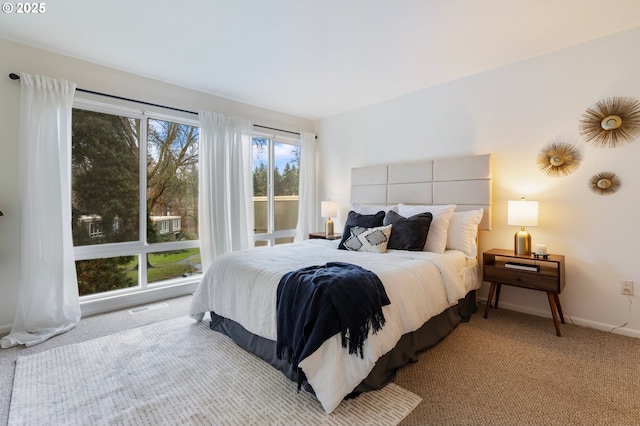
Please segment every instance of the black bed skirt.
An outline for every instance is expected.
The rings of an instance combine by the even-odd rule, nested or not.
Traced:
[[[473,313],[477,311],[475,291],[470,291],[458,304],[447,309],[438,315],[432,318],[416,331],[403,335],[395,347],[379,359],[370,374],[353,391],[357,393],[380,389],[393,380],[397,369],[411,362],[416,362],[419,353],[436,344],[450,333],[459,323],[468,321]],[[228,336],[245,350],[254,354],[282,372],[291,380],[296,382],[296,374],[291,365],[284,360],[278,359],[276,355],[276,342],[253,334],[236,322],[211,312],[210,328]],[[313,393],[311,386],[305,381],[303,385],[304,389]]]

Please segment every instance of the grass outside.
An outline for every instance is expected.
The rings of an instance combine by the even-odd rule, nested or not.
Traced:
[[[184,276],[196,272],[194,265],[201,263],[199,248],[191,248],[193,249],[176,250],[164,252],[148,254],[148,265],[147,274],[149,283],[167,280]],[[137,256],[134,261],[127,265],[128,274],[137,282]]]

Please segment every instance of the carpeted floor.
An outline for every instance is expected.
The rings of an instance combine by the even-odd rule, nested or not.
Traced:
[[[197,323],[187,316],[182,316],[76,344],[66,345],[33,355],[18,357],[9,416],[9,425],[73,424],[78,425],[257,425],[329,425],[333,426],[372,425],[397,425],[422,399],[392,383],[377,391],[364,393],[357,398],[343,401],[330,415],[326,415],[317,399],[307,392],[297,392],[296,384],[258,358],[240,348],[228,337],[211,331],[205,323]]]
[[[483,319],[484,304],[468,323],[460,324],[447,338],[435,347],[422,353],[418,363],[407,366],[398,372],[395,383],[421,396],[424,401],[400,424],[410,425],[640,425],[640,339],[633,338],[569,324],[561,325],[562,337],[556,336],[552,320],[502,309],[492,310],[488,319]]]
[[[15,361],[18,356],[34,354],[64,345],[82,342],[95,338],[150,324],[167,319],[185,315],[187,313],[192,296],[190,295],[148,305],[154,309],[144,310],[133,314],[128,310],[117,311],[85,318],[80,321],[78,325],[68,332],[50,339],[38,345],[29,348],[21,347],[15,347],[7,349],[0,349],[0,425],[7,425],[9,407],[15,367]]]
[[[504,425],[640,425],[640,340],[615,334],[567,324],[561,326],[563,337],[556,337],[551,320],[502,309],[492,310],[489,319],[482,318],[483,304],[470,322],[461,324],[443,341],[435,347],[421,354],[419,362],[405,367],[398,372],[395,383],[424,399],[400,425],[477,425],[481,424]],[[168,300],[168,307],[133,315],[125,311],[83,319],[75,329],[33,348],[0,350],[0,424],[6,423],[16,356],[34,353],[65,344],[82,341],[169,318],[184,315],[187,311],[190,297]]]

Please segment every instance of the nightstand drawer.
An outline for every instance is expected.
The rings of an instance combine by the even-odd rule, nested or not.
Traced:
[[[493,282],[549,292],[559,292],[559,281],[557,277],[549,276],[534,272],[513,271],[505,268],[498,268],[487,265],[484,266],[484,281]]]

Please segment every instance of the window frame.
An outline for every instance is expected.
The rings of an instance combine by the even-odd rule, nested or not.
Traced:
[[[274,191],[275,147],[275,142],[301,147],[301,143],[300,138],[294,138],[277,134],[273,134],[253,131],[251,139],[253,151],[253,139],[258,138],[267,139],[268,143],[267,158],[268,158],[267,171],[267,233],[254,233],[254,243],[266,241],[268,246],[274,246],[277,239],[288,238],[294,238],[296,233],[297,228],[282,230],[275,230],[275,198]]]
[[[74,246],[74,261],[97,259],[124,256],[138,256],[138,282],[136,286],[104,292],[81,296],[80,303],[98,301],[108,298],[136,294],[165,287],[185,285],[192,289],[201,279],[201,274],[184,277],[174,278],[158,282],[148,283],[147,256],[150,254],[181,249],[200,248],[200,239],[194,240],[148,243],[146,225],[147,227],[147,175],[146,171],[147,151],[147,120],[152,119],[168,121],[200,128],[200,122],[196,119],[191,119],[179,114],[170,115],[152,110],[140,109],[114,103],[106,103],[87,98],[75,97],[72,108],[107,114],[111,114],[140,120],[139,161],[139,237],[137,241],[78,246]]]

